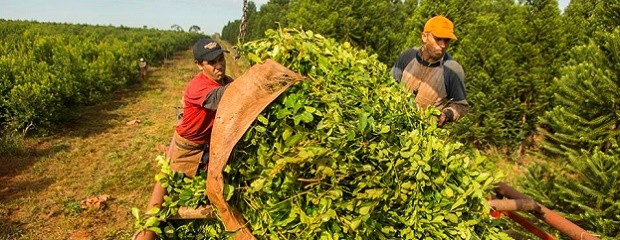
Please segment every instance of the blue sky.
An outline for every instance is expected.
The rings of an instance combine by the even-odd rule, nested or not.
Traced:
[[[242,18],[242,0],[0,0],[0,18],[15,20],[35,20],[41,22],[51,22],[78,23],[135,27],[141,27],[145,25],[149,28],[170,29],[173,24],[177,24],[187,31],[191,25],[198,25],[204,33],[209,34],[221,31],[223,27],[229,21]],[[261,6],[269,0],[254,0],[257,6]]]
[[[175,23],[187,31],[191,25],[198,25],[205,34],[219,33],[227,22],[242,18],[242,0],[0,0],[0,19],[25,20],[35,20],[41,22],[77,23],[137,27],[147,26],[148,28],[169,29]],[[558,0],[561,10],[568,4],[569,0]],[[253,0],[258,8],[269,0]]]

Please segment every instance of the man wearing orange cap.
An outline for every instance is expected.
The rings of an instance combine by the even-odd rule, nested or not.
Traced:
[[[441,126],[446,122],[453,122],[458,120],[465,115],[469,107],[466,97],[464,82],[464,71],[461,65],[450,57],[446,52],[451,40],[456,40],[453,24],[450,20],[443,16],[436,16],[429,19],[424,26],[424,30],[421,35],[424,44],[419,49],[411,48],[403,52],[392,68],[391,73],[393,77],[396,81],[401,82],[415,95],[415,100],[418,107],[427,107],[432,105],[440,109],[441,114],[438,118],[438,125]]]

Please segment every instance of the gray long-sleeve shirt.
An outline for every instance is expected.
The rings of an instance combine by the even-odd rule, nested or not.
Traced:
[[[469,105],[466,99],[466,94],[464,84],[464,71],[461,65],[446,54],[441,61],[431,64],[422,59],[417,49],[407,49],[398,59],[391,70],[391,74],[396,81],[403,82],[416,97],[415,99],[418,107],[426,107],[432,105],[436,106],[449,117],[448,121],[456,121],[463,117],[469,109]]]

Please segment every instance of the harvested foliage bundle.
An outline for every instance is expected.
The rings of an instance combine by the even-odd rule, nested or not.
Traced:
[[[391,80],[386,67],[373,56],[308,31],[286,30],[268,31],[266,39],[248,43],[241,48],[254,64],[270,58],[301,74],[306,75],[308,79],[291,87],[264,110],[236,146],[225,172],[228,203],[242,213],[254,235],[261,239],[445,239],[502,238],[495,228],[488,224],[488,209],[483,205],[494,178],[481,167],[486,159],[478,154],[463,152],[461,144],[445,141],[446,131],[436,127],[434,115],[439,112],[433,109],[422,111],[416,109],[412,96]],[[222,233],[210,234],[223,227],[210,225],[199,233],[207,239]],[[188,234],[169,227],[170,237]],[[163,181],[170,182],[174,175],[163,175]],[[167,185],[170,193],[181,186]],[[176,201],[173,195],[167,201]],[[180,194],[186,198],[193,194]]]

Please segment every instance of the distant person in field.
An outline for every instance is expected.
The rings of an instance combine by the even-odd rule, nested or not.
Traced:
[[[183,116],[176,128],[166,155],[170,158],[170,170],[183,173],[187,176],[194,177],[199,169],[206,169],[209,159],[209,145],[216,111],[224,92],[233,79],[226,75],[226,61],[223,54],[228,52],[212,39],[200,39],[193,45],[194,63],[200,70],[189,83],[183,93]],[[160,207],[164,200],[165,190],[157,181],[147,208]],[[147,231],[137,235],[138,239],[153,239],[154,232]]]
[[[447,122],[455,122],[462,118],[468,111],[469,105],[466,99],[466,93],[464,85],[465,75],[462,66],[449,55],[446,51],[451,41],[456,40],[453,24],[449,19],[443,16],[436,16],[429,19],[425,24],[423,32],[421,34],[423,45],[418,48],[411,48],[403,52],[394,65],[391,70],[391,74],[397,82],[402,82],[415,96],[416,105],[423,108],[433,105],[441,111],[441,115],[437,119],[438,125],[441,126]]]
[[[140,58],[139,64],[140,74],[140,79],[143,81],[145,81],[147,77],[148,65],[144,58]]]

